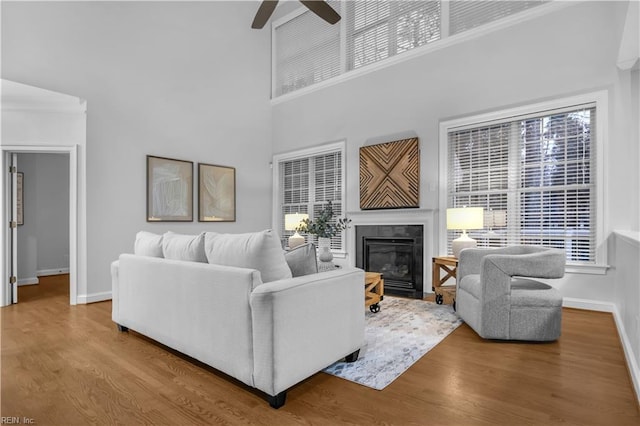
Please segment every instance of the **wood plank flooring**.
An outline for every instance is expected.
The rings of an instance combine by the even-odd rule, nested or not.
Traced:
[[[19,304],[1,309],[1,423],[8,423],[3,417],[18,417],[23,425],[30,419],[37,425],[136,425],[141,424],[164,425],[246,424],[259,425],[538,425],[560,424],[581,425],[640,425],[640,411],[611,314],[564,309],[562,335],[558,342],[541,344],[484,341],[464,324],[384,390],[377,391],[322,373],[317,374],[289,390],[286,405],[278,410],[271,409],[262,394],[213,369],[158,344],[134,332],[120,334],[111,320],[111,302],[69,306],[68,276],[42,277],[40,285],[19,287]]]

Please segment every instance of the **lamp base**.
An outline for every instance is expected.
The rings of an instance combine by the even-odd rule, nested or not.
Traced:
[[[460,237],[452,241],[452,250],[454,257],[459,258],[460,253],[462,249],[467,248],[473,248],[477,247],[477,241],[471,238],[464,232]]]
[[[302,236],[297,232],[288,238],[288,245],[290,249],[292,249],[305,243],[305,238]]]

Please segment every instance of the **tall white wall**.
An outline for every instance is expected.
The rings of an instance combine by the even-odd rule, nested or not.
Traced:
[[[170,230],[186,233],[197,233],[204,230],[231,232],[264,229],[271,225],[271,114],[269,101],[270,37],[268,30],[258,31],[249,28],[258,4],[247,2],[2,2],[2,78],[78,96],[87,100],[86,194],[87,290],[79,290],[79,301],[109,299],[111,287],[109,264],[122,252],[132,252],[135,233],[141,229],[160,233]],[[236,223],[206,223],[188,223],[146,223],[146,154],[200,162],[236,167]],[[197,206],[197,194],[194,187],[194,213]]]
[[[411,132],[419,136],[421,147],[421,180],[420,207],[424,209],[438,209],[438,190],[443,183],[439,179],[438,150],[438,125],[443,120],[604,89],[609,91],[609,106],[628,95],[621,93],[625,86],[618,84],[616,60],[628,2],[584,2],[572,4],[553,13],[438,50],[277,104],[273,108],[273,133],[274,151],[278,153],[340,139],[347,139],[347,205],[349,211],[359,211],[358,148],[372,141],[393,140],[394,135]],[[607,201],[605,216],[607,235],[622,221],[625,226],[638,226],[638,221],[625,216],[629,193],[635,191],[636,203],[639,184],[636,179],[629,181],[618,174],[605,174],[605,190]],[[562,281],[556,283],[566,297],[613,303],[613,284],[607,275],[568,274]],[[605,155],[606,171],[637,169],[636,158],[623,155],[631,142],[614,130],[628,121],[628,112],[620,111],[620,115],[611,114],[606,144],[611,155]],[[427,237],[438,241],[437,228],[435,234]]]

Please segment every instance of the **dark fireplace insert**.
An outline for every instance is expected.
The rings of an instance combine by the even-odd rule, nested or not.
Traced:
[[[379,272],[383,274],[384,280],[384,294],[393,294],[407,297],[418,298],[423,298],[423,225],[360,225],[356,227],[356,266],[370,272]]]

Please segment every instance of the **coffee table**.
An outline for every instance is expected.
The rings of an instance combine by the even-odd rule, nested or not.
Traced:
[[[365,307],[368,307],[372,313],[376,313],[380,311],[380,307],[379,302],[383,300],[384,294],[384,283],[383,274],[375,272],[365,272]]]

